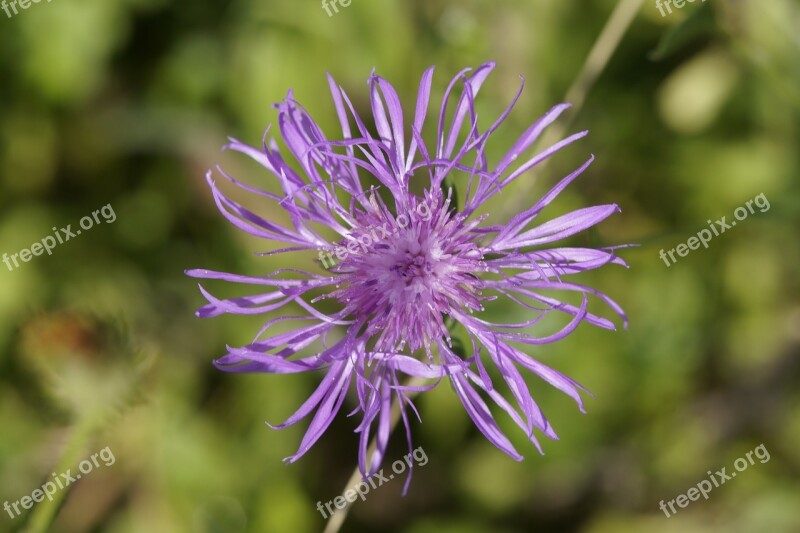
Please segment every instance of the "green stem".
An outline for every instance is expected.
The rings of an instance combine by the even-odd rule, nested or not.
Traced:
[[[78,423],[74,428],[54,471],[57,475],[70,469],[72,470],[86,452],[87,446],[97,426],[89,417]],[[54,493],[52,501],[45,500],[37,504],[31,514],[25,533],[44,533],[51,530],[51,525],[62,502],[71,488],[66,487]]]
[[[567,119],[553,125],[547,130],[538,144],[542,146],[550,146],[562,138],[566,130],[579,112],[595,83],[604,70],[642,5],[643,0],[620,0],[605,25],[589,54],[579,73],[567,91],[564,100],[572,104],[572,108],[567,115]],[[509,211],[515,213],[530,207],[529,193],[535,179],[528,179],[520,185],[515,193],[515,197],[519,198],[518,205]],[[546,160],[534,170],[534,174],[541,171],[546,165]]]
[[[346,507],[335,512],[328,521],[323,533],[338,533],[344,523],[352,504],[347,503]],[[345,486],[341,496],[349,489],[353,488],[360,482],[362,477],[359,468],[356,467]],[[399,421],[401,413],[399,404],[395,402],[392,408],[389,432],[390,436]],[[420,378],[413,378],[405,385],[411,387],[418,387],[423,385],[428,381]],[[377,436],[371,442],[367,453],[367,457],[371,457],[376,449],[377,443]],[[407,396],[413,399],[414,393],[408,392]]]

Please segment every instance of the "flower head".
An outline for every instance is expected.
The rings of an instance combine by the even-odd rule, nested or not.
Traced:
[[[343,89],[329,76],[329,84],[343,136],[330,141],[290,93],[278,106],[280,134],[300,171],[286,163],[273,139],[256,148],[232,139],[227,148],[246,154],[261,164],[279,183],[282,195],[247,186],[217,168],[218,175],[284,211],[290,225],[264,219],[225,196],[208,172],[207,180],[220,212],[241,231],[285,245],[271,254],[318,252],[328,270],[310,272],[286,268],[258,278],[205,270],[188,270],[190,276],[264,287],[252,296],[219,300],[200,286],[208,302],[197,316],[269,313],[292,304],[306,311],[304,316],[279,316],[268,321],[250,345],[232,349],[214,364],[227,372],[293,373],[324,370],[326,374],[313,394],[279,429],[315,413],[297,451],[287,462],[296,461],[319,439],[339,411],[352,383],[358,397],[354,413],[361,413],[359,467],[366,477],[380,466],[391,430],[392,401],[398,401],[411,450],[410,426],[406,408],[416,410],[407,393],[429,390],[447,377],[470,418],[493,444],[516,460],[523,459],[494,420],[487,398],[508,414],[540,450],[534,429],[555,440],[556,434],[536,404],[519,369],[527,369],[576,400],[582,411],[581,385],[523,353],[516,345],[539,345],[561,340],[583,322],[614,330],[614,323],[587,310],[589,296],[599,298],[625,321],[623,311],[607,296],[589,287],[566,280],[568,276],[611,263],[626,265],[611,249],[556,247],[552,245],[595,225],[620,209],[615,205],[601,205],[577,210],[537,225],[539,213],[592,162],[592,157],[527,209],[512,216],[506,224],[489,226],[479,208],[532,168],[588,133],[579,132],[518,163],[541,134],[569,105],[557,105],[527,129],[499,162],[491,166],[484,155],[488,140],[512,110],[523,88],[504,112],[484,132],[479,128],[474,99],[495,64],[487,63],[472,71],[465,69],[450,82],[440,108],[434,142],[428,145],[421,136],[430,105],[433,67],[423,74],[411,123],[407,127],[399,96],[387,81],[373,74],[369,80],[371,105],[377,137],[371,134]],[[531,313],[531,320],[520,323],[493,323],[481,316],[486,302],[505,297]],[[527,331],[552,312],[565,314],[567,323],[561,330],[540,337]],[[465,181],[467,196],[458,206],[446,182]],[[500,393],[487,368],[489,362],[496,368],[507,394]],[[581,304],[569,303],[553,296],[553,291],[578,294]],[[375,453],[367,454],[373,427],[378,441]],[[405,376],[431,382],[420,386],[406,386]],[[460,325],[465,343],[451,337],[455,323]],[[290,321],[289,332],[273,333],[274,325]],[[454,109],[447,110],[456,87],[461,87]],[[327,313],[321,310],[320,301],[327,301]],[[323,228],[336,237],[325,237]]]

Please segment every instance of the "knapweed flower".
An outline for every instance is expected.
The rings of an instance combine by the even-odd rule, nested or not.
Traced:
[[[320,438],[340,410],[352,385],[358,402],[351,414],[361,413],[358,464],[364,477],[378,471],[391,433],[392,401],[399,403],[410,450],[411,443],[408,407],[417,412],[407,393],[429,390],[447,377],[469,416],[489,441],[517,461],[523,459],[495,421],[486,399],[507,413],[541,452],[534,429],[555,440],[557,435],[533,399],[520,369],[527,369],[573,398],[583,412],[580,384],[528,356],[517,346],[547,344],[563,339],[583,322],[614,330],[614,323],[587,310],[589,296],[599,298],[625,321],[621,308],[603,293],[565,278],[610,263],[625,265],[613,249],[557,247],[553,244],[598,224],[620,209],[614,204],[583,208],[539,224],[537,218],[553,199],[589,166],[591,158],[504,225],[488,225],[480,207],[538,164],[588,133],[579,132],[526,159],[520,158],[569,105],[557,105],[527,129],[495,165],[484,156],[488,140],[510,113],[523,87],[503,113],[484,130],[480,130],[474,100],[494,65],[489,62],[472,71],[466,68],[449,83],[440,106],[434,141],[427,144],[422,135],[430,104],[433,68],[423,73],[410,125],[394,87],[374,73],[368,81],[375,136],[342,88],[328,78],[343,136],[330,140],[290,93],[277,107],[280,135],[295,161],[290,167],[267,132],[261,147],[251,147],[234,139],[225,147],[245,154],[261,164],[280,186],[280,195],[244,184],[217,168],[218,175],[280,211],[269,221],[225,196],[208,172],[207,180],[220,212],[238,229],[281,245],[269,254],[291,253],[339,259],[313,273],[291,268],[256,277],[204,270],[187,271],[191,277],[222,280],[261,287],[254,295],[221,300],[199,287],[209,303],[196,313],[203,318],[227,313],[249,315],[273,312],[290,306],[305,311],[300,316],[284,314],[268,321],[251,344],[229,350],[215,365],[226,372],[296,373],[323,370],[325,374],[316,390],[279,429],[315,413],[296,453],[285,460],[295,462]],[[522,323],[494,323],[484,316],[484,302],[506,298],[532,317]],[[553,312],[565,315],[565,327],[541,337],[528,329]],[[456,206],[448,180],[466,189],[463,205]],[[369,457],[368,444],[375,433],[378,449]],[[572,304],[553,295],[573,294]],[[408,377],[426,381],[410,387]]]

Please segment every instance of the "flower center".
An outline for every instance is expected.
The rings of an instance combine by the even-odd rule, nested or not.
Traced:
[[[424,277],[433,272],[433,267],[431,263],[424,254],[420,253],[415,255],[407,254],[407,257],[399,261],[391,270],[405,280],[407,285],[415,281],[415,279]]]
[[[413,350],[428,345],[432,338],[449,335],[442,319],[455,308],[462,310],[477,310],[481,308],[480,295],[481,283],[476,275],[486,268],[472,234],[463,225],[461,219],[454,220],[447,216],[413,222],[407,227],[391,232],[387,237],[373,243],[365,252],[350,255],[341,263],[342,288],[333,294],[345,307],[346,315],[353,317],[376,338],[375,350],[401,350],[406,344]],[[370,231],[358,232],[364,236]]]

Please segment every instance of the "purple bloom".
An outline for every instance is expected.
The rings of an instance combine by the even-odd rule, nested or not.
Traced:
[[[488,440],[517,461],[523,459],[499,427],[486,403],[487,397],[509,415],[541,452],[534,429],[555,440],[556,434],[533,399],[518,367],[526,368],[571,397],[583,412],[580,384],[528,356],[513,344],[536,345],[560,341],[583,321],[613,330],[615,324],[586,310],[590,295],[600,299],[625,321],[624,313],[614,301],[592,288],[566,280],[567,276],[613,263],[625,265],[613,250],[547,246],[594,226],[620,209],[614,204],[580,209],[534,226],[538,214],[592,162],[592,157],[525,211],[514,215],[505,225],[487,226],[476,210],[533,167],[588,133],[579,132],[527,159],[517,161],[569,105],[557,105],[527,129],[499,162],[491,166],[484,154],[488,139],[513,109],[522,87],[504,113],[481,133],[473,100],[495,64],[490,63],[460,72],[448,85],[439,113],[434,146],[427,145],[421,135],[429,107],[433,68],[423,73],[412,124],[407,128],[399,97],[389,82],[373,74],[369,80],[371,105],[377,137],[372,135],[343,90],[328,77],[343,136],[330,141],[290,93],[278,106],[280,134],[302,172],[285,163],[273,139],[256,149],[233,139],[226,147],[252,157],[277,179],[283,192],[279,195],[245,185],[217,168],[220,177],[282,209],[290,227],[262,218],[226,197],[208,174],[207,179],[220,212],[241,231],[284,244],[271,254],[297,252],[340,260],[328,270],[315,273],[286,268],[259,278],[197,269],[186,272],[189,276],[265,287],[252,296],[219,300],[200,286],[209,303],[196,313],[201,317],[234,314],[259,314],[275,311],[291,303],[307,311],[305,316],[281,316],[268,321],[250,345],[231,349],[214,364],[227,372],[295,373],[324,369],[326,374],[313,394],[278,430],[315,413],[296,454],[285,460],[295,462],[320,438],[342,406],[351,384],[355,385],[361,421],[356,431],[360,433],[359,466],[365,477],[379,469],[389,438],[392,400],[398,401],[411,451],[410,426],[406,408],[416,410],[407,392],[429,390],[448,377],[468,414]],[[505,297],[532,313],[533,319],[522,323],[493,323],[479,317],[486,302]],[[541,338],[525,331],[553,312],[565,314],[564,328]],[[462,206],[456,206],[445,180],[465,180],[468,190]],[[486,368],[490,360],[503,380],[504,396]],[[427,386],[405,387],[405,376],[431,380]],[[384,201],[375,187],[364,187],[363,176],[372,177],[389,199]],[[577,295],[577,306],[552,296],[552,292]],[[448,101],[458,86],[461,90],[454,109],[448,114]],[[373,434],[377,434],[377,451],[368,458],[367,447]],[[450,337],[455,326],[462,333],[466,346]],[[336,235],[335,241],[323,236],[322,228]],[[316,304],[326,299],[326,313]],[[281,334],[271,331],[281,323]]]

